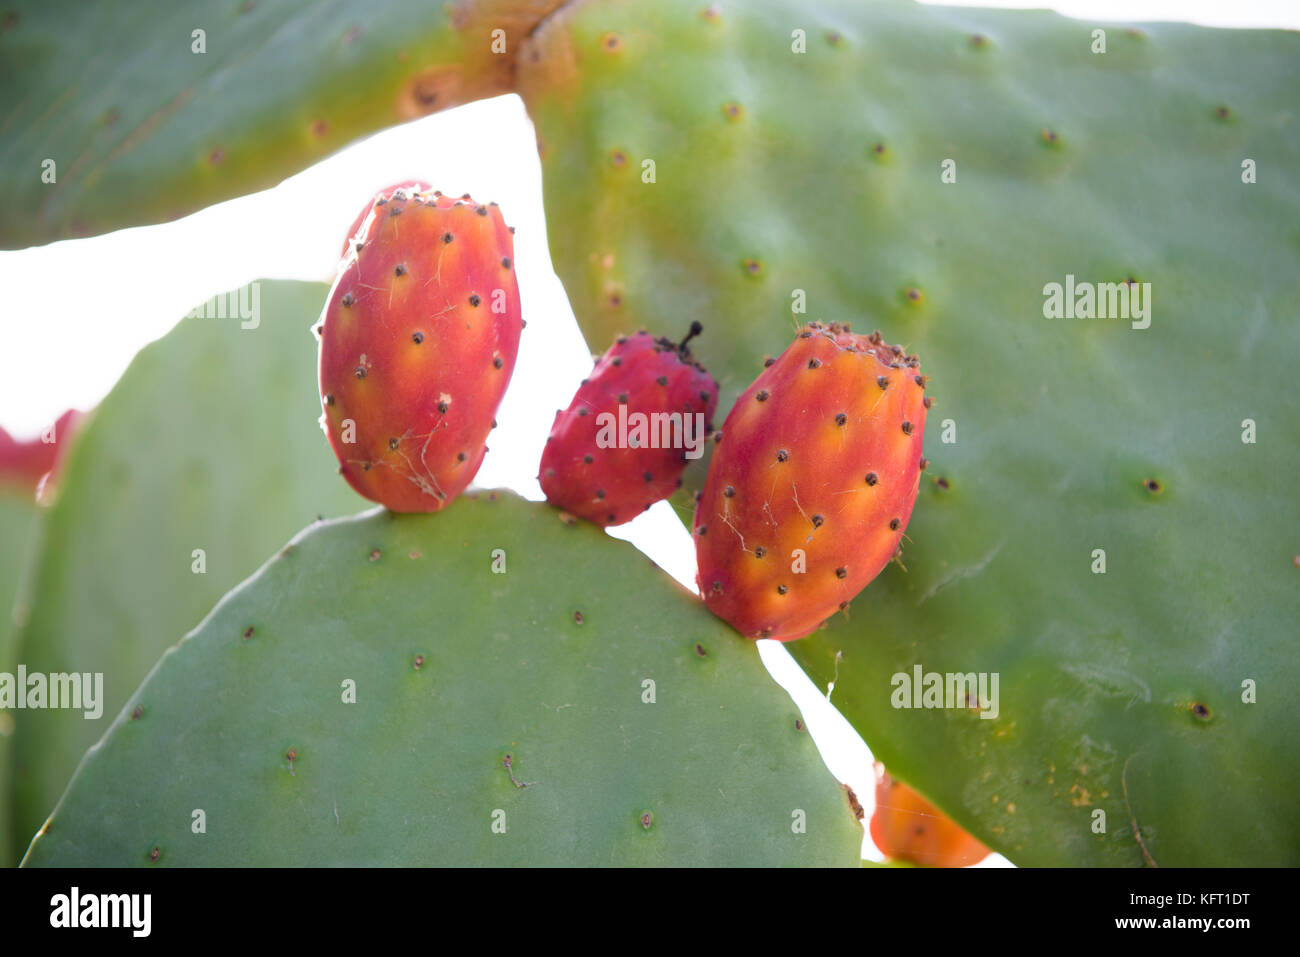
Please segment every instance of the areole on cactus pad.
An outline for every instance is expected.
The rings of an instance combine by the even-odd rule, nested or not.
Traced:
[[[514,270],[511,232],[495,204],[478,204],[467,194],[455,199],[437,192],[408,192],[408,183],[383,191],[361,212],[317,328],[320,339],[319,372],[323,427],[340,464],[339,473],[363,496],[400,512],[437,511],[469,485],[486,452],[485,441],[514,368],[523,321]]]
[[[694,525],[699,587],[709,608],[748,637],[793,640],[809,634],[862,590],[898,553],[917,496],[925,415],[930,403],[918,358],[884,342],[879,332],[866,336],[853,334],[846,324],[810,323],[779,358],[769,359],[763,372],[740,397],[725,421],[697,507]]]

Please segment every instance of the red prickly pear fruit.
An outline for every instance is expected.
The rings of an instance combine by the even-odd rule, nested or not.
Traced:
[[[484,444],[514,368],[523,323],[513,261],[512,237],[497,206],[431,193],[410,194],[403,198],[393,197],[372,206],[339,269],[317,328],[320,341],[319,378],[323,428],[340,463],[340,473],[360,494],[397,512],[438,511],[465,489],[487,452]]]
[[[82,413],[69,408],[37,438],[27,441],[17,441],[0,426],[0,486],[18,486],[43,498],[57,481],[58,470]]]
[[[990,850],[904,783],[892,778],[878,765],[876,791],[876,807],[869,824],[872,841],[887,857],[929,867],[961,867],[976,864],[990,854]]]
[[[918,491],[927,400],[918,360],[879,338],[852,334],[847,325],[811,323],[740,397],[724,423],[694,518],[698,587],[709,608],[747,637],[790,641],[807,635],[861,591],[897,555]]]
[[[717,384],[702,366],[692,360],[687,342],[702,329],[695,323],[681,344],[642,331],[632,336],[621,336],[596,363],[593,372],[581,385],[567,409],[557,412],[540,464],[539,480],[549,503],[604,527],[631,521],[655,502],[669,497],[681,484],[681,476],[689,460],[701,456],[717,402]]]
[[[341,255],[346,256],[356,239],[367,217],[377,206],[381,209],[400,192],[402,201],[414,195],[432,192],[432,186],[420,180],[407,180],[378,191],[365,205],[354,220],[347,233]]]

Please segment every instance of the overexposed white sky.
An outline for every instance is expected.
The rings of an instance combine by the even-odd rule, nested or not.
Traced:
[[[6,359],[0,381],[0,424],[19,437],[34,437],[68,407],[90,409],[107,393],[140,347],[168,332],[188,309],[217,293],[259,278],[330,280],[346,228],[373,190],[404,179],[422,179],[451,194],[469,192],[481,201],[497,201],[515,230],[516,264],[527,323],[515,375],[498,417],[500,425],[475,484],[487,487],[505,486],[540,501],[535,472],[555,409],[565,406],[592,363],[560,282],[552,271],[545,236],[540,170],[532,128],[518,97],[508,96],[472,104],[380,133],[352,146],[270,190],[215,206],[173,223],[0,254],[0,355]],[[1053,5],[1022,0],[989,3],[949,0],[953,6],[1049,7],[1085,21],[1184,20],[1208,25],[1300,28],[1300,0],[1061,0]],[[778,682],[794,697],[833,774],[853,787],[869,815],[875,800],[870,751],[776,642],[760,642],[760,655]],[[690,539],[665,502],[613,534],[631,540],[678,580],[694,588],[694,556]],[[863,853],[876,861],[882,857],[867,838]],[[1008,866],[996,854],[981,866]],[[609,344],[592,342],[591,351],[600,352]]]

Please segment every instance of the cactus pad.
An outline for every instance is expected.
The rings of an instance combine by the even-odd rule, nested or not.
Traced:
[[[727,407],[804,319],[855,323],[924,356],[935,399],[925,434],[926,472],[899,565],[888,568],[830,627],[790,646],[884,762],[985,843],[1023,864],[1300,864],[1300,827],[1292,810],[1300,752],[1293,688],[1300,679],[1293,639],[1300,603],[1294,469],[1300,438],[1300,396],[1289,386],[1300,349],[1300,131],[1296,32],[1089,24],[1042,12],[949,9],[904,3],[665,3],[571,3],[541,26],[521,60],[520,87],[538,129],[553,258],[590,343],[628,328],[666,329],[706,314],[712,335],[698,345]],[[928,673],[1000,673],[1000,715],[987,721],[967,709],[894,709],[891,680],[919,665]],[[1046,318],[1046,286],[1069,278],[1151,289],[1149,328],[1119,319]],[[1106,53],[1094,53],[1094,28],[1106,27]]]
[[[217,606],[196,630],[163,658],[83,764],[26,859],[27,865],[564,865],[858,865],[862,830],[845,795],[830,776],[785,693],[771,682],[753,649],[629,546],[582,522],[563,523],[555,509],[501,493],[477,493],[433,515],[396,515],[381,510],[308,528]]]

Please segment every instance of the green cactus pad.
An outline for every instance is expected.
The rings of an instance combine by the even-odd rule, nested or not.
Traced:
[[[520,88],[538,127],[553,258],[590,343],[642,326],[657,334],[697,317],[707,326],[696,351],[720,383],[723,410],[806,320],[847,321],[918,353],[935,399],[925,441],[930,461],[903,554],[832,626],[790,648],[890,768],[990,846],[1022,864],[1300,864],[1295,622],[1300,619],[1295,452],[1300,443],[1300,397],[1292,386],[1300,343],[1299,34],[1172,25],[1106,26],[1107,53],[1092,53],[1095,25],[1041,12],[958,10],[896,2],[571,4],[541,27],[521,60]],[[968,710],[894,710],[890,677],[919,663],[927,672],[1000,672],[1000,717],[983,721]],[[1044,318],[1044,286],[1070,276],[1093,283],[1151,282],[1153,322]],[[1093,574],[1093,549],[1106,550],[1106,573]],[[1247,418],[1257,423],[1257,442],[1242,443]],[[1242,702],[1253,681],[1258,703]]]
[[[376,0],[360,8],[343,0],[205,0],[180,4],[165,0],[136,0],[127,12],[110,3],[78,4],[76,15],[43,0],[19,0],[0,13],[0,62],[7,94],[0,118],[0,168],[6,205],[0,220],[0,248],[12,248],[177,218],[202,207],[274,184],[366,134],[421,115],[510,90],[516,50],[527,33],[559,0],[463,0],[455,3]],[[53,160],[54,181],[49,183],[46,162]],[[201,29],[204,52],[196,52]]]
[[[768,677],[754,649],[629,546],[582,522],[565,524],[558,511],[499,491],[463,497],[439,515],[395,515],[383,510],[311,526],[220,603],[195,631],[163,658],[83,764],[24,862],[29,865],[858,865],[862,831],[845,795],[830,777],[792,702]],[[193,830],[201,809],[206,833]]]
[[[335,474],[336,463],[316,422],[315,344],[309,331],[327,291],[322,284],[260,281],[260,323],[244,329],[242,319],[185,318],[171,333],[143,350],[85,425],[65,461],[57,501],[47,516],[45,545],[35,567],[30,620],[19,636],[21,659],[29,672],[103,673],[104,713],[95,721],[74,710],[16,710],[15,776],[17,808],[13,849],[20,856],[56,802],[85,750],[96,741],[163,652],[292,534],[319,515],[349,514],[365,503]]]
[[[32,555],[38,543],[41,527],[41,515],[31,488],[24,485],[11,487],[0,483],[0,585],[0,673],[14,674],[18,661],[16,646],[16,626],[27,614],[26,586]],[[8,710],[0,710],[0,867],[15,861],[15,852],[11,846],[12,789],[10,785],[14,714]]]

